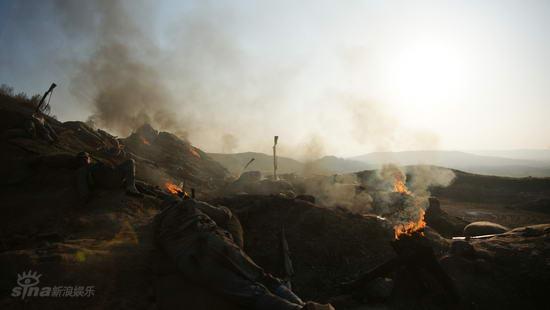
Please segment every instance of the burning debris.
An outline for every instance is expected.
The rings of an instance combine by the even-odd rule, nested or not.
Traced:
[[[405,201],[405,208],[397,212],[397,216],[394,215],[393,218],[403,218],[408,219],[408,221],[399,223],[394,226],[395,239],[397,240],[404,235],[410,236],[414,234],[419,234],[423,235],[423,230],[426,226],[426,223],[424,219],[425,212],[417,198],[407,187],[405,181],[406,175],[400,171],[395,171],[393,174],[394,181],[393,186],[393,191],[406,196]]]
[[[166,190],[170,193],[177,195],[183,192],[182,185],[179,186],[175,184],[170,182],[166,182],[165,185]]]
[[[394,228],[395,238],[396,240],[400,239],[403,235],[405,235],[409,236],[417,233],[421,235],[424,235],[422,230],[426,227],[426,223],[424,220],[425,211],[422,209],[418,209],[419,217],[418,221],[414,222],[410,222],[402,224],[397,224]]]
[[[393,191],[399,193],[410,195],[411,195],[411,193],[408,189],[405,183],[405,175],[399,171],[400,172],[395,172],[393,176],[394,178]]]
[[[374,208],[378,214],[387,218],[394,223],[394,231],[395,239],[399,239],[403,235],[411,235],[416,233],[423,234],[423,229],[427,226],[424,217],[428,202],[428,197],[424,196],[424,191],[418,194],[410,190],[407,186],[407,176],[399,167],[392,165],[387,165],[380,170],[377,177],[378,184],[374,185],[378,188],[373,192],[374,198]]]
[[[195,198],[195,189],[191,187],[191,194],[184,190],[183,184],[181,183],[177,185],[171,182],[167,181],[164,185],[165,190],[171,194],[185,199],[191,198]]]

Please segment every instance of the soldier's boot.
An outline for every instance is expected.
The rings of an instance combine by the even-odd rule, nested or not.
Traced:
[[[321,304],[313,302],[307,302],[302,309],[303,310],[335,310],[333,306],[330,304]]]
[[[125,189],[127,194],[132,196],[141,197],[143,196],[143,194],[139,192],[135,185],[135,161],[132,159],[130,159],[122,164],[121,164],[120,168],[123,170],[125,178]]]

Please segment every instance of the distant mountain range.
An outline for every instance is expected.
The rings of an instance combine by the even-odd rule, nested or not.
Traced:
[[[469,153],[486,156],[493,156],[505,158],[518,159],[532,160],[550,163],[550,149],[519,149],[517,150],[483,150],[469,151]]]
[[[347,173],[378,168],[385,164],[394,163],[402,166],[424,164],[445,167],[480,174],[516,177],[550,177],[550,150],[516,150],[514,151],[475,151],[475,153],[456,151],[415,151],[393,152],[375,152],[348,158],[341,158],[333,156],[328,156],[309,162],[303,162],[285,157],[278,157],[278,173],[296,173],[300,174],[305,172],[330,174],[331,173]],[[249,152],[244,153],[229,154],[211,153],[209,155],[224,166],[232,173],[236,175],[240,174],[243,168],[252,157],[256,159],[246,170],[258,170],[271,175],[273,168],[273,159],[271,155],[260,153]]]
[[[530,176],[539,177],[546,177],[550,176],[550,157],[548,161],[541,160],[545,157],[537,156],[538,160],[504,157],[479,155],[471,153],[456,151],[406,151],[402,152],[377,152],[349,158],[378,167],[387,163],[394,163],[400,165],[412,165],[425,164],[451,168],[473,173],[482,174],[503,176],[522,177]],[[495,151],[503,155],[508,153],[504,151]],[[509,153],[509,156],[521,153]]]
[[[225,154],[221,153],[207,153],[214,160],[220,163],[234,175],[238,175],[243,172],[244,166],[253,158],[255,159],[246,170],[258,170],[264,173],[273,173],[273,156],[262,153],[252,152],[246,152],[244,153]],[[301,173],[304,168],[304,163],[298,161],[287,157],[278,157],[278,173]]]
[[[347,173],[365,170],[374,168],[375,167],[362,162],[331,156],[327,156],[316,160],[307,162],[303,162],[287,157],[278,157],[278,174],[293,173],[301,174],[304,173]],[[238,175],[243,172],[244,166],[253,158],[255,159],[246,170],[258,170],[266,174],[273,174],[273,156],[268,154],[253,152],[246,152],[244,153],[225,154],[219,153],[207,153],[211,158],[220,163],[234,175]]]

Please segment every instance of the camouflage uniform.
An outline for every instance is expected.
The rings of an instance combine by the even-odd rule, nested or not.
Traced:
[[[276,278],[267,273],[247,256],[235,241],[234,235],[242,235],[238,222],[232,221],[233,216],[229,209],[222,207],[215,207],[208,204],[191,199],[167,201],[166,207],[155,219],[155,238],[157,246],[173,261],[185,278],[213,291],[244,308],[249,309],[301,309],[305,304]],[[231,232],[221,227],[230,226]]]

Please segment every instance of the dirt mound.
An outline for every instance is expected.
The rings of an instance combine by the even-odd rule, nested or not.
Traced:
[[[46,121],[58,132],[59,140],[55,143],[21,137],[1,138],[0,194],[2,201],[0,207],[0,308],[91,308],[140,309],[154,307],[152,248],[150,221],[161,206],[154,185],[161,185],[168,180],[196,188],[199,199],[209,197],[226,184],[227,171],[196,147],[174,135],[144,126],[126,139],[119,139],[104,131],[94,129],[81,122],[60,122],[47,116]],[[292,281],[295,291],[305,299],[324,301],[346,293],[340,290],[340,283],[349,281],[394,257],[390,242],[394,238],[393,227],[378,217],[353,214],[342,208],[322,208],[304,199],[292,199],[277,195],[236,195],[230,197],[212,198],[212,203],[228,206],[240,219],[245,231],[245,251],[260,265],[277,276],[284,276],[279,235],[284,227],[295,271]],[[535,308],[545,301],[547,289],[550,285],[550,224],[515,229],[502,235],[483,240],[455,242],[448,253],[450,241],[427,227],[425,232],[444,268],[456,284],[462,298],[459,308]],[[88,204],[78,200],[75,189],[75,170],[64,163],[31,165],[34,159],[43,155],[66,154],[71,156],[86,150],[97,160],[108,160],[109,152],[103,151],[120,146],[136,161],[139,187],[146,197],[140,199],[125,195],[123,190],[95,190]],[[511,204],[545,198],[548,193],[548,179],[516,179],[473,176],[457,172],[457,181],[447,189],[434,191],[448,198],[467,196],[469,200],[499,202],[512,197]],[[21,273],[29,270],[41,273],[40,286],[84,287],[93,286],[94,298],[14,298],[10,295]],[[0,132],[18,125],[32,114],[32,107],[7,100],[0,102]],[[428,224],[450,236],[465,222],[439,211],[432,220],[426,213]],[[390,294],[383,308],[414,308],[418,296]],[[402,280],[396,275],[395,287],[408,292],[415,286],[415,279]],[[421,306],[433,306],[430,301],[422,300]],[[546,199],[536,205],[547,206]],[[175,297],[179,291],[172,287]]]
[[[75,168],[65,161],[81,151],[88,151],[97,160],[107,159],[108,153],[100,151],[117,145],[121,142],[115,137],[101,130],[95,130],[81,122],[70,122],[62,123],[50,117],[45,120],[58,132],[59,140],[55,143],[49,143],[39,138],[4,136],[0,140],[2,152],[0,172],[2,202],[0,211],[0,308],[39,308],[72,309],[76,306],[87,308],[111,308],[132,309],[148,307],[151,288],[149,253],[151,244],[147,226],[161,202],[154,197],[148,196],[140,199],[127,196],[122,188],[117,190],[95,190],[88,204],[80,201],[76,195]],[[13,288],[17,286],[18,275],[30,270],[41,274],[39,286],[44,287],[80,287],[93,286],[94,298],[72,298],[60,297],[38,298],[15,298],[10,296]],[[0,120],[2,132],[20,126],[33,112],[32,107],[3,99],[0,103]],[[53,160],[42,162],[37,160],[45,156]],[[62,159],[59,163],[55,158]]]
[[[366,217],[355,215],[340,209],[332,210],[315,206],[309,202],[276,196],[240,195],[217,199],[213,203],[227,206],[239,216],[245,232],[245,250],[257,263],[268,271],[279,276],[283,276],[283,264],[281,256],[279,235],[283,226],[286,234],[296,275],[292,280],[294,290],[306,299],[321,300],[340,294],[338,287],[340,283],[348,280],[359,273],[370,269],[393,255],[388,241],[393,238],[393,229],[375,217]]]
[[[137,167],[137,177],[146,180],[153,184],[161,185],[168,181],[175,183],[183,183],[187,190],[192,187],[197,189],[197,193],[205,194],[213,191],[225,184],[225,180],[229,175],[228,171],[217,162],[211,159],[206,153],[190,144],[188,141],[181,139],[173,134],[166,132],[160,132],[152,128],[149,124],[145,124],[128,137],[122,140],[127,150],[136,155]]]
[[[157,131],[148,125],[144,125],[129,137],[121,139],[101,129],[95,129],[82,122],[76,121],[70,121],[62,123],[51,117],[45,116],[46,122],[56,131],[58,138],[57,143],[48,143],[40,139],[33,139],[21,136],[3,136],[6,131],[22,128],[26,120],[30,119],[34,111],[31,104],[24,104],[8,96],[0,96],[0,145],[4,151],[0,156],[1,159],[9,163],[0,167],[0,176],[5,176],[2,181],[10,178],[14,172],[11,168],[11,163],[23,161],[33,157],[60,153],[73,155],[86,150],[95,160],[108,161],[110,156],[109,150],[120,148],[137,163],[137,179],[162,187],[166,181],[170,181],[177,184],[181,183],[189,187],[195,187],[198,195],[211,193],[223,185],[229,174],[220,164],[213,160],[204,152],[198,148],[170,133]]]

